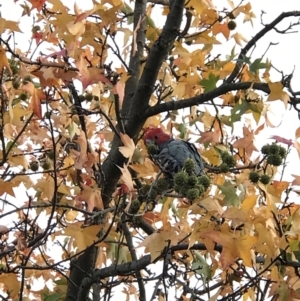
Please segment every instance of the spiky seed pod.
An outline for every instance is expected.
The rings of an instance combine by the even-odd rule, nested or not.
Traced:
[[[225,163],[223,163],[219,166],[220,172],[225,173],[229,171],[229,166]]]
[[[170,187],[170,181],[168,179],[164,178],[160,178],[160,180],[159,178],[155,187],[155,188],[159,194],[160,193],[161,193],[169,189]]]
[[[279,150],[278,154],[284,159],[286,157],[287,153],[286,149],[284,147],[280,146],[279,145]]]
[[[236,22],[232,20],[230,20],[227,25],[229,30],[234,30],[236,27]]]
[[[187,190],[186,196],[189,200],[193,200],[197,199],[200,195],[200,193],[198,189],[196,188],[191,188]]]
[[[147,184],[143,185],[139,190],[139,195],[144,196],[146,196],[147,195],[149,191],[151,186]]]
[[[86,97],[82,94],[78,96],[79,98],[80,103],[81,102],[85,101],[86,98],[84,98]]]
[[[200,184],[204,186],[204,187],[206,191],[209,187],[211,182],[209,177],[207,176],[200,176],[198,181],[199,183]]]
[[[13,82],[13,88],[15,89],[19,89],[20,85],[20,81],[16,80],[14,81]]]
[[[270,146],[270,154],[278,154],[279,152],[279,145],[278,145],[274,143],[271,145]]]
[[[184,168],[186,172],[190,175],[194,173],[195,169],[195,164],[193,160],[189,158],[185,160],[184,164]]]
[[[28,96],[26,93],[21,93],[19,97],[20,97],[20,99],[24,101],[27,100]]]
[[[265,174],[266,175],[262,175],[260,178],[260,181],[261,183],[266,185],[269,184],[271,177],[270,176]]]
[[[236,161],[233,156],[229,155],[231,156],[227,156],[226,160],[223,162],[225,163],[230,167],[234,167],[236,165]]]
[[[223,162],[227,159],[225,158],[231,155],[226,151],[225,151],[221,153],[221,158]]]
[[[272,154],[268,156],[267,159],[267,163],[275,166],[279,166],[281,165],[283,161],[282,157],[278,154]]]
[[[197,184],[196,187],[199,191],[199,194],[202,195],[204,194],[206,190],[204,186],[201,184]]]
[[[253,171],[251,172],[250,172],[249,176],[249,180],[253,183],[257,183],[259,181],[260,177],[260,176],[257,172]]]
[[[193,186],[197,184],[198,180],[197,176],[193,175],[190,175],[188,178],[188,185]]]
[[[37,161],[32,161],[29,166],[32,171],[37,171],[39,168],[39,162]]]
[[[188,179],[188,174],[184,171],[182,171],[175,174],[174,179],[174,184],[177,186],[182,186],[187,185]]]
[[[91,102],[93,99],[93,95],[90,93],[86,93],[85,98],[87,102]]]
[[[270,153],[270,146],[271,145],[268,144],[264,145],[261,149],[262,154],[267,155]]]
[[[53,160],[54,158],[54,150],[49,150],[51,151],[47,151],[46,154],[49,159]]]
[[[141,204],[139,200],[137,199],[136,199],[132,201],[129,209],[129,213],[134,214],[138,212]]]
[[[42,165],[42,167],[45,171],[46,170],[50,169],[51,165],[49,162],[45,161]]]

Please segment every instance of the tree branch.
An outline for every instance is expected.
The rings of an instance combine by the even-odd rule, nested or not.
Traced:
[[[143,117],[147,118],[156,115],[160,113],[191,107],[191,106],[203,104],[215,98],[227,93],[231,91],[244,90],[248,89],[251,87],[256,90],[259,90],[269,94],[270,90],[267,83],[258,83],[246,82],[237,83],[223,84],[219,87],[206,93],[201,94],[201,95],[186,99],[182,100],[163,103],[154,106],[149,108],[144,112]]]
[[[246,45],[241,51],[238,57],[236,65],[234,69],[230,75],[225,81],[225,83],[231,83],[236,77],[238,75],[243,64],[242,61],[244,57],[251,48],[267,33],[272,30],[276,28],[274,27],[284,19],[288,17],[293,17],[300,16],[300,11],[292,11],[290,12],[284,12],[277,17],[274,21],[270,23],[265,25],[265,27],[254,36]]]

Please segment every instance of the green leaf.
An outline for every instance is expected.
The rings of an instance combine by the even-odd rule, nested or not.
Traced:
[[[78,130],[78,125],[74,122],[73,122],[67,127],[69,134],[70,137],[68,137],[72,140],[77,132]]]
[[[121,7],[121,11],[126,15],[127,15],[127,23],[128,25],[132,24],[134,20],[133,11],[131,7],[131,6],[126,3],[123,3],[125,4]]]
[[[233,123],[237,121],[240,121],[241,117],[246,113],[244,112],[248,111],[251,107],[248,101],[243,100],[242,103],[237,103],[231,111],[231,116],[230,121]]]
[[[232,185],[229,181],[225,181],[224,184],[225,185],[217,185],[218,187],[224,195],[225,196],[223,200],[227,206],[231,206],[238,207],[240,204],[241,203],[239,198],[236,193],[236,188],[232,186]]]
[[[178,130],[180,133],[180,137],[181,139],[185,139],[187,131],[187,128],[185,124],[184,123],[180,123],[179,125],[178,123]]]
[[[201,86],[204,87],[204,91],[207,92],[208,92],[215,89],[216,87],[216,85],[219,79],[219,76],[216,76],[212,73],[209,74],[209,79],[204,79],[200,81]]]
[[[60,300],[63,295],[58,293],[54,293],[50,295],[46,294],[42,294],[44,295],[43,298],[44,301],[56,301]]]
[[[203,277],[203,278],[204,283],[207,279],[211,279],[211,271],[210,267],[207,263],[207,261],[199,252],[195,251],[194,250],[195,257],[192,263],[191,269],[196,273],[201,276]]]
[[[146,16],[146,23],[149,27],[156,28],[154,20],[150,17]]]
[[[237,62],[246,63],[244,64],[250,65],[251,64],[250,57],[245,56],[244,55],[242,59],[237,59]]]
[[[249,68],[250,72],[251,72],[255,74],[256,74],[256,72],[260,69],[266,68],[268,65],[265,63],[263,63],[261,62],[262,58],[260,58],[256,59],[252,64],[251,63]]]

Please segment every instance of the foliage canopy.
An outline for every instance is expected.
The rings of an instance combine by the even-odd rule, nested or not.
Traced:
[[[2,300],[115,300],[118,293],[128,300],[135,297],[140,300],[226,300],[265,300],[268,296],[273,300],[295,300],[300,298],[299,263],[299,234],[300,216],[297,198],[300,175],[294,175],[294,181],[285,180],[285,173],[292,149],[300,152],[298,141],[300,130],[295,130],[295,142],[276,135],[259,150],[254,139],[273,125],[270,119],[274,102],[281,102],[284,109],[297,109],[300,92],[292,90],[292,74],[277,70],[266,52],[257,57],[251,50],[273,30],[279,35],[292,32],[299,24],[300,11],[285,12],[266,25],[261,15],[262,29],[252,36],[245,32],[239,32],[239,24],[252,23],[255,16],[250,1],[228,2],[226,8],[220,8],[210,0],[140,0],[132,1],[112,0],[93,0],[88,9],[78,3],[71,8],[59,0],[25,0],[14,3],[22,10],[19,23],[4,16],[0,18],[0,189],[3,206],[0,216],[0,287]],[[206,176],[196,177],[191,166],[177,174],[173,181],[163,177],[161,171],[151,160],[141,137],[145,129],[159,126],[179,139],[192,139],[205,161]],[[24,19],[31,30],[28,45],[24,42]],[[291,24],[280,30],[276,27],[287,18]],[[277,71],[282,80],[275,82],[272,78]]]

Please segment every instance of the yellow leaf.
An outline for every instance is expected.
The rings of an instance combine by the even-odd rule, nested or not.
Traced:
[[[289,94],[288,96],[287,92],[283,91],[284,86],[283,85],[281,82],[277,82],[273,83],[269,83],[268,85],[271,91],[267,99],[267,101],[271,101],[278,100],[278,99],[283,101],[285,105],[285,108],[287,108],[288,103],[290,99]]]
[[[10,295],[10,298],[14,299],[17,298],[18,295],[20,290],[20,283],[17,277],[17,274],[11,273],[8,274],[4,273],[1,275],[0,276],[0,285],[4,286],[4,291],[9,291]],[[3,290],[3,287],[2,288]]]
[[[244,44],[241,42],[248,42],[248,40],[240,34],[238,33],[233,34],[232,36],[238,45],[242,46]]]
[[[221,162],[219,154],[215,149],[216,148],[212,147],[207,150],[201,153],[202,156],[207,159],[210,164],[214,166],[216,166],[220,165]]]
[[[21,31],[17,22],[13,21],[10,21],[0,17],[0,34],[4,33],[5,31],[5,30],[9,29],[10,31],[14,31],[21,32]]]
[[[82,223],[80,222],[76,222],[78,223],[72,223],[68,224],[64,231],[64,234],[74,239],[75,243],[77,246],[77,252],[79,252],[85,249],[96,241],[98,240],[97,234],[98,234],[101,229],[101,225],[95,225],[84,228],[81,227]]]
[[[151,262],[157,258],[161,253],[163,249],[164,249],[166,245],[166,241],[162,234],[160,233],[153,233],[145,238],[143,242],[142,242],[136,247],[138,248],[142,247],[146,247],[145,251],[150,253],[151,258]]]
[[[135,145],[132,139],[126,134],[120,133],[120,137],[122,142],[124,146],[119,147],[119,150],[124,157],[129,159],[129,163],[131,161],[133,154],[135,150]]]

